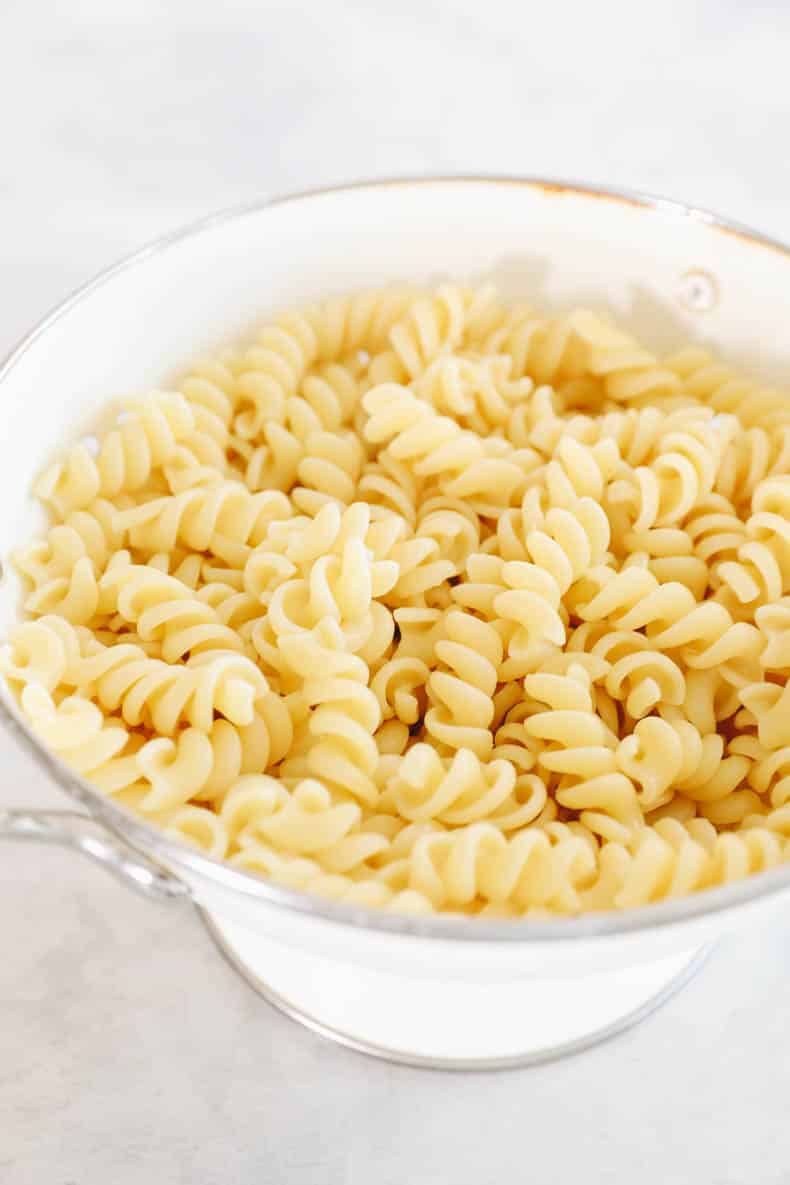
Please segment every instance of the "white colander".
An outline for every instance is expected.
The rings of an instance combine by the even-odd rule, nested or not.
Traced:
[[[735,363],[775,381],[790,377],[790,250],[701,211],[636,195],[536,180],[498,179],[429,179],[366,184],[302,195],[213,217],[147,248],[98,278],[54,311],[15,351],[0,372],[0,392],[7,430],[0,444],[0,556],[44,525],[28,494],[32,479],[52,453],[89,431],[109,397],[159,384],[181,365],[263,315],[325,295],[399,280],[494,279],[503,294],[545,305],[603,307],[660,351],[693,339],[719,348]],[[754,910],[784,909],[790,893],[790,867],[697,896],[631,912],[552,921],[492,922],[437,917],[414,919],[333,904],[277,888],[178,845],[99,794],[41,748],[3,690],[0,706],[1,744],[20,742],[35,756],[43,773],[71,793],[82,810],[74,813],[0,812],[0,835],[65,842],[86,852],[150,894],[198,906],[221,949],[267,998],[308,1025],[358,1049],[414,1064],[455,1068],[507,1067],[579,1049],[640,1019],[691,975],[710,943],[749,921]],[[18,614],[19,590],[7,565],[0,596],[3,627]]]

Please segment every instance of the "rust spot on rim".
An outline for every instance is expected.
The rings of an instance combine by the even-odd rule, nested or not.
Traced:
[[[522,184],[551,196],[575,196],[589,198],[639,209],[651,213],[663,213],[676,218],[688,218],[701,223],[721,234],[731,237],[748,246],[758,246],[784,256],[790,255],[790,247],[748,227],[729,221],[704,209],[686,205],[673,199],[630,194],[603,189],[591,188],[579,183],[526,178],[520,180],[516,178],[499,179],[491,178],[495,182],[503,181],[508,184]]]
[[[524,184],[533,189],[539,190],[551,196],[579,196],[628,206],[639,209],[651,209],[649,202],[636,197],[592,188],[587,188],[579,184],[537,180],[525,180]]]
[[[762,247],[784,255],[788,254],[788,248],[762,237],[758,232],[753,232],[735,225],[717,221],[709,221],[710,228],[717,231],[721,234],[734,238],[745,245]]]

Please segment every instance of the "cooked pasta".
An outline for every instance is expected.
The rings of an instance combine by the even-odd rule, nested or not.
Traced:
[[[433,291],[401,287],[337,298],[277,317],[242,344],[196,362],[171,390],[132,400],[107,433],[72,447],[40,477],[34,489],[53,517],[48,532],[14,552],[27,618],[11,629],[0,666],[22,714],[47,747],[105,794],[181,842],[287,887],[359,906],[504,918],[631,908],[723,885],[790,859],[790,397],[738,374],[695,346],[662,359],[603,316],[582,309],[558,317],[498,302],[493,291],[445,284]]]

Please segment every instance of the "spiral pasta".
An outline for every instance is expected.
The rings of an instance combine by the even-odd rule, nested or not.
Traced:
[[[116,526],[128,531],[130,546],[144,553],[152,554],[172,552],[178,543],[194,551],[210,552],[236,566],[242,566],[250,551],[264,538],[269,522],[290,517],[293,512],[286,498],[275,491],[265,491],[255,494],[249,492],[244,485],[234,482],[223,482],[207,487],[195,487],[162,499],[156,498],[120,513],[116,518]]]
[[[493,697],[498,681],[498,669],[503,657],[501,639],[495,628],[467,613],[450,610],[443,620],[443,636],[433,645],[438,667],[430,674],[427,684],[430,706],[424,716],[426,733],[437,742],[452,749],[467,750],[481,757],[490,752],[493,744],[491,725],[495,712]]]
[[[413,844],[406,855],[383,866],[379,875],[391,887],[403,891],[410,889],[429,901],[434,909],[465,909],[477,902],[484,904],[513,904],[520,913],[541,907],[562,912],[574,912],[580,908],[578,890],[595,872],[595,852],[586,840],[572,833],[555,843],[544,830],[526,827],[508,838],[492,823],[478,822],[453,830],[439,828],[415,835]]]
[[[42,684],[30,683],[24,687],[21,696],[21,706],[33,729],[57,755],[79,773],[108,793],[118,785],[128,788],[128,784],[136,779],[130,769],[130,759],[126,752],[130,746],[129,733],[122,723],[106,719],[101,709],[87,698],[76,695],[64,697],[57,705]]]
[[[184,665],[151,658],[138,646],[126,643],[109,646],[101,644],[87,631],[78,634],[63,618],[50,617],[16,627],[2,665],[7,678],[24,686],[34,683],[54,690],[59,684],[90,696],[107,712],[119,711],[128,725],[139,725],[146,719],[158,734],[171,736],[183,722],[209,732],[217,713],[237,725],[249,725],[254,720],[256,703],[269,690],[264,676],[252,661],[233,652],[200,652]]]
[[[485,290],[468,292],[450,285],[443,285],[434,294],[417,299],[404,317],[391,327],[389,337],[395,355],[411,379],[420,375],[427,365],[441,353],[447,353],[462,345],[468,318],[474,321],[476,304],[485,303],[488,294]]]
[[[284,886],[361,907],[503,918],[632,908],[737,881],[790,860],[790,408],[787,395],[737,373],[694,345],[663,360],[601,313],[582,309],[554,315],[498,301],[492,289],[444,284],[432,291],[402,285],[334,298],[274,317],[241,343],[193,364],[170,390],[132,401],[107,433],[83,440],[47,469],[35,487],[53,519],[45,535],[14,551],[27,619],[14,626],[0,655],[0,669],[24,719],[45,745],[95,787],[175,839]]]
[[[85,507],[99,497],[111,498],[125,492],[140,489],[151,476],[153,471],[173,457],[179,444],[194,428],[194,416],[187,401],[178,393],[162,392],[150,396],[136,405],[119,425],[107,434],[94,457],[86,444],[79,444],[72,449],[65,460],[50,467],[37,481],[35,493],[59,514]]]
[[[511,378],[512,361],[507,354],[481,358],[448,356],[440,357],[430,364],[415,383],[415,391],[422,398],[426,399],[438,412],[452,416],[463,426],[481,435],[487,434],[507,423],[514,409],[528,400],[534,388],[530,377]]]
[[[417,477],[437,477],[442,490],[450,496],[468,499],[473,506],[477,497],[487,506],[490,500],[499,505],[507,505],[523,480],[523,471],[509,456],[514,450],[506,450],[506,456],[489,455],[483,440],[475,434],[461,429],[454,419],[439,415],[405,388],[396,384],[382,384],[363,397],[363,406],[370,417],[365,428],[366,438],[374,445],[385,444],[388,456],[412,466]]]
[[[413,746],[398,765],[379,802],[379,810],[390,806],[401,817],[410,821],[437,820],[446,824],[462,825],[484,819],[505,831],[516,830],[534,821],[546,803],[539,779],[519,777],[512,762],[500,757],[484,764],[468,749],[459,749],[452,758],[442,759],[431,745],[420,743]]]
[[[105,596],[104,608],[116,612],[125,621],[133,624],[139,637],[144,641],[158,642],[161,656],[168,663],[190,656],[213,650],[239,651],[243,648],[238,632],[223,623],[214,609],[204,598],[197,597],[187,585],[151,566],[128,564],[109,570],[101,579],[101,589]]]

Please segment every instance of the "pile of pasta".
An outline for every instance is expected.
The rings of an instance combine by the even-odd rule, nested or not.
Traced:
[[[779,865],[790,853],[790,401],[691,347],[662,361],[604,316],[583,310],[555,317],[500,302],[491,289],[442,286],[431,292],[401,288],[361,293],[281,315],[240,345],[194,365],[173,388],[128,401],[113,428],[99,440],[78,443],[40,477],[35,490],[53,516],[47,536],[17,551],[28,617],[12,630],[1,668],[32,728],[59,757],[116,801],[205,853],[285,886],[359,905],[508,917],[632,907],[716,886]]]

